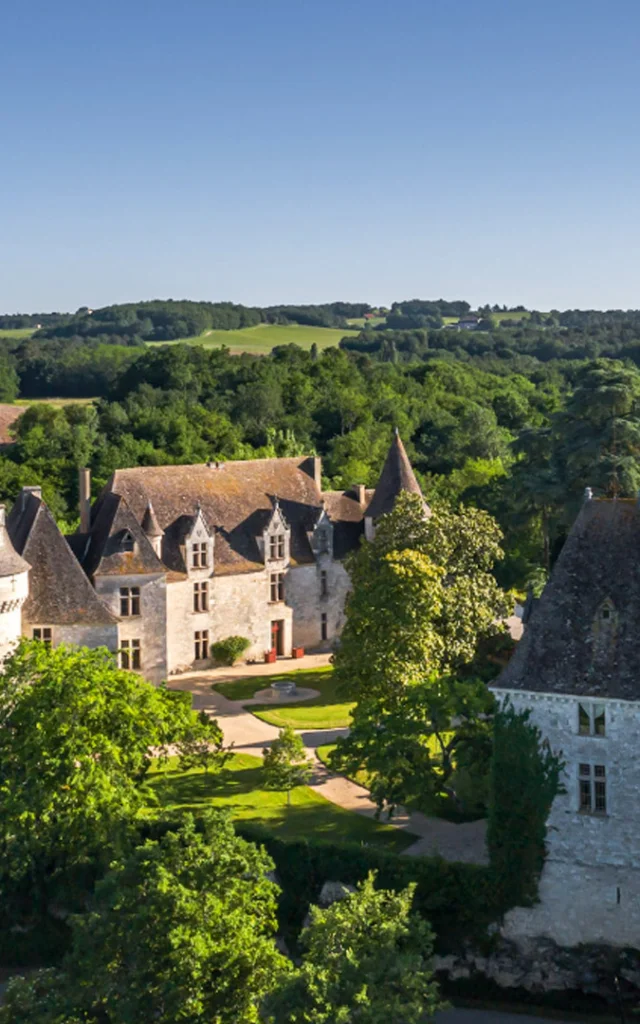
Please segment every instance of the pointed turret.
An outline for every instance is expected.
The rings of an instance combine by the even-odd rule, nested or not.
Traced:
[[[149,539],[163,536],[164,532],[160,526],[158,521],[150,499],[147,504],[141,525],[143,530]]]
[[[376,488],[365,514],[367,519],[374,520],[391,511],[399,494],[403,491],[423,496],[421,490],[396,427],[393,440],[386,459]]]
[[[147,537],[157,556],[161,556],[162,539],[165,534],[159,523],[154,510],[150,499],[147,504],[141,525],[142,529]]]

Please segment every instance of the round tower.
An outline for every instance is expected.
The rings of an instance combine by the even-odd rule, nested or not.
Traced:
[[[0,662],[9,654],[22,635],[21,608],[29,594],[28,577],[30,566],[15,550],[12,544],[6,527],[5,506],[0,504]]]

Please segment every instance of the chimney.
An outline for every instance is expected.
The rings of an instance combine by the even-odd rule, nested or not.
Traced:
[[[80,524],[80,532],[86,534],[90,532],[91,492],[91,473],[89,468],[81,468],[79,471],[79,502]]]
[[[39,486],[26,486],[22,488],[20,499],[20,509],[22,513],[25,510],[28,499],[31,495],[40,500],[42,499],[42,488]]]
[[[366,500],[366,489],[364,484],[355,484],[352,489],[360,506],[364,507]]]

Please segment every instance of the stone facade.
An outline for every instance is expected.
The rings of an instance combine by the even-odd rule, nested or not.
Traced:
[[[400,439],[396,434],[375,493],[359,485],[345,492],[322,491],[320,458],[290,458],[185,466],[149,467],[117,471],[90,510],[88,470],[81,471],[81,531],[64,540],[36,487],[23,489],[8,523],[16,546],[6,584],[0,571],[0,590],[12,588],[12,608],[0,622],[0,646],[24,633],[54,644],[68,642],[118,651],[121,666],[141,672],[155,683],[172,674],[210,666],[212,643],[239,635],[251,641],[245,657],[260,661],[269,653],[291,658],[294,647],[315,651],[330,651],[341,633],[350,583],[343,559],[363,541],[366,521],[370,537],[378,517],[390,511],[400,490],[420,491]],[[22,572],[19,585],[15,582],[16,565]]]
[[[561,752],[565,765],[562,781],[565,791],[555,798],[548,821],[547,858],[540,883],[540,903],[533,909],[518,908],[507,915],[504,934],[515,939],[544,936],[566,947],[588,942],[640,946],[640,768],[637,751],[640,740],[640,703],[602,698],[591,700],[581,697],[502,691],[517,710],[530,709],[532,723],[538,726],[554,751]],[[581,808],[580,781],[595,785],[595,767],[605,769],[601,782],[604,810]],[[579,709],[587,710],[604,709],[604,735],[580,733]],[[581,766],[590,766],[591,773],[585,773]]]
[[[11,651],[22,634],[22,607],[28,596],[28,569],[23,571],[0,576],[0,661]]]

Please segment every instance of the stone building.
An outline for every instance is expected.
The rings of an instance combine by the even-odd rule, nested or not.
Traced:
[[[547,857],[540,884],[540,903],[532,909],[516,909],[506,916],[504,935],[519,941],[543,936],[565,947],[589,943],[639,947],[640,941],[640,771],[640,581],[635,558],[640,549],[640,507],[635,500],[593,500],[590,490],[512,660],[493,686],[499,699],[509,698],[516,709],[530,708],[531,718],[555,751],[561,752],[565,765],[563,781],[565,790],[554,801],[548,822]]]
[[[316,651],[329,650],[341,632],[349,580],[343,562],[364,536],[373,537],[376,519],[391,509],[400,491],[421,492],[401,441],[396,433],[374,493],[359,485],[344,491],[322,491],[321,459],[296,457],[186,466],[142,467],[116,471],[90,508],[88,471],[80,471],[81,529],[65,541],[35,487],[24,489],[6,524],[15,555],[25,559],[20,579],[29,579],[29,593],[9,629],[14,632],[20,614],[22,632],[55,643],[62,640],[119,650],[120,663],[157,682],[173,673],[209,665],[211,643],[238,634],[250,640],[247,658],[261,660],[270,649],[287,658],[297,646]]]

